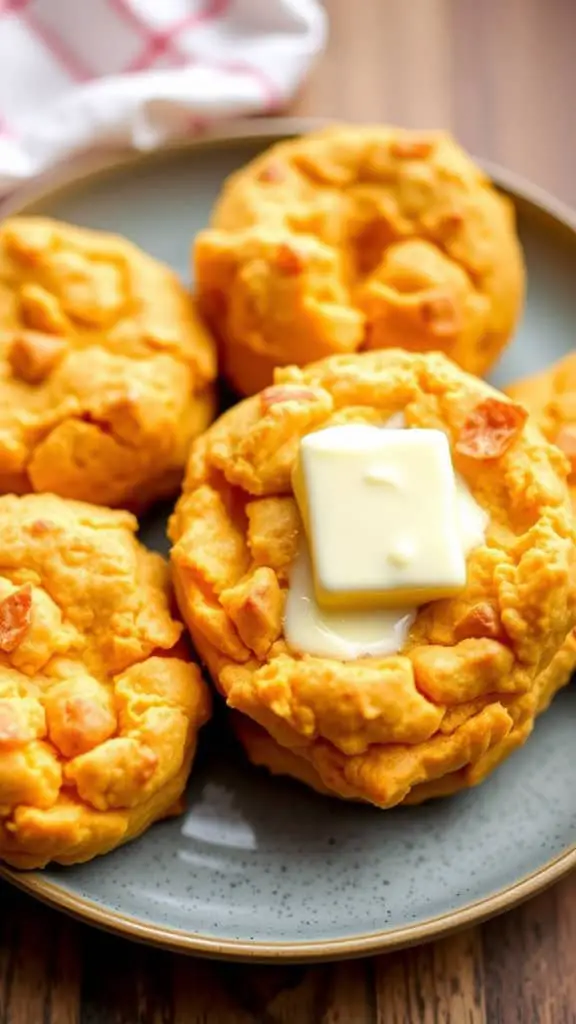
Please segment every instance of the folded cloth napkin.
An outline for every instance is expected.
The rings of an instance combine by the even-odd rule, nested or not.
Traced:
[[[0,197],[35,176],[92,149],[131,147],[145,151],[201,130],[214,119],[277,111],[293,94],[325,40],[326,16],[317,0],[0,0]]]

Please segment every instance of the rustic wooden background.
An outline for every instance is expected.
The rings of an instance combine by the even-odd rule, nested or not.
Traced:
[[[418,950],[338,965],[265,968],[210,964],[139,947],[75,924],[0,884],[0,1024],[496,1024],[574,1024],[576,1020],[576,874],[556,888],[494,922]],[[330,45],[294,109],[295,113],[393,121],[416,127],[450,127],[473,153],[504,164],[576,206],[576,138],[574,108],[576,89],[576,0],[326,0],[332,21]]]

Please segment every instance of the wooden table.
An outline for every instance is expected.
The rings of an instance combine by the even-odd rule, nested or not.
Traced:
[[[377,1024],[573,1024],[576,1020],[576,875],[572,875],[556,888],[494,922],[418,950],[356,962],[324,966],[263,968],[210,964],[142,948],[79,926],[0,884],[0,1024]],[[412,126],[450,126],[470,151],[503,163],[576,206],[576,141],[573,106],[576,89],[576,2],[572,0],[327,0],[332,26],[330,46],[294,109],[298,113],[393,121]]]

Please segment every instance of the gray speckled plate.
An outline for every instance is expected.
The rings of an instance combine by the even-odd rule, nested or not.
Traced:
[[[423,940],[505,909],[550,883],[576,864],[576,802],[574,798],[576,693],[574,685],[561,694],[537,726],[533,738],[480,788],[427,806],[385,812],[321,798],[294,783],[274,779],[246,765],[222,722],[215,722],[204,735],[201,753],[190,784],[187,815],[154,827],[141,840],[87,866],[28,875],[2,870],[4,877],[49,902],[103,927],[179,950],[224,957],[299,960],[357,955]],[[263,149],[274,138],[300,130],[302,123],[257,123],[224,138],[200,140],[183,149],[115,167],[33,200],[25,209],[124,234],[187,276],[190,238],[207,220],[212,203],[226,175]],[[543,366],[571,350],[576,322],[576,233],[571,215],[546,197],[494,170],[494,176],[515,198],[528,265],[529,291],[524,323],[493,377],[499,385]],[[143,537],[153,546],[165,548],[161,513],[143,524]]]

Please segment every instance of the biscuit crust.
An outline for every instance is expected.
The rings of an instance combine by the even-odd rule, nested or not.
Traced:
[[[137,522],[130,513],[113,511],[48,495],[0,496],[0,858],[20,869],[40,868],[53,860],[64,865],[86,861],[136,837],[155,821],[177,811],[194,756],[198,730],[210,715],[210,696],[198,668],[191,663],[181,638],[182,625],[171,616],[168,567],[161,557],[144,549],[135,538]]]
[[[209,424],[215,409],[212,384],[216,371],[214,345],[188,294],[173,272],[122,238],[39,218],[14,218],[0,226],[0,493],[50,492],[103,505],[139,509],[178,489],[190,441]]]
[[[568,481],[573,510],[576,515],[576,353],[572,353],[544,370],[507,387],[507,392],[514,400],[522,403],[547,439],[559,447],[567,459],[569,468]],[[555,673],[567,682],[576,668],[576,635],[574,631],[551,664],[548,678],[552,681]]]
[[[573,626],[574,530],[566,484],[567,460],[527,421],[525,412],[483,382],[462,372],[442,355],[385,351],[331,358],[302,370],[295,367],[277,371],[275,385],[228,411],[192,448],[183,492],[170,524],[175,586],[180,608],[197,648],[229,706],[256,722],[280,747],[312,764],[326,789],[388,807],[407,799],[421,786],[436,787],[467,766],[466,786],[478,781],[529,733],[539,701],[537,683]],[[455,466],[490,519],[485,543],[469,555],[467,587],[456,597],[421,607],[404,649],[394,656],[345,662],[297,654],[289,649],[283,636],[282,608],[301,527],[289,480],[300,437],[314,429],[349,422],[382,424],[401,411],[408,425],[442,429],[448,436]]]
[[[224,371],[238,392],[251,395],[271,383],[275,365],[303,364],[334,354],[400,346],[413,351],[442,350],[467,371],[481,375],[492,365],[512,334],[523,302],[524,270],[511,205],[446,133],[409,131],[390,127],[340,125],[275,145],[229,179],[213,212],[211,227],[196,237],[193,259],[200,308],[220,340]]]
[[[516,382],[507,388],[507,393],[515,400],[522,403],[528,410],[547,439],[554,443],[562,450],[569,462],[569,483],[573,504],[576,512],[576,351],[567,356],[541,372]]]
[[[569,683],[576,666],[576,639],[572,633],[539,678],[531,694],[506,700],[505,708],[512,721],[512,728],[494,728],[495,718],[490,729],[487,717],[476,716],[465,730],[457,728],[450,738],[442,735],[429,742],[426,752],[420,752],[420,781],[413,780],[411,789],[400,803],[415,805],[431,799],[449,795],[478,784],[530,736],[537,716],[546,710],[556,693]],[[367,784],[357,785],[352,765],[345,765],[341,754],[327,743],[293,750],[279,744],[255,721],[235,711],[231,717],[234,731],[250,761],[256,766],[266,768],[272,775],[288,775],[302,782],[322,794],[347,799],[366,801]],[[379,777],[389,771],[392,761],[395,783],[402,760],[408,767],[412,751],[407,746],[401,751],[374,747],[362,766],[362,773],[372,772],[377,787]],[[336,771],[326,770],[330,764],[338,766]]]

